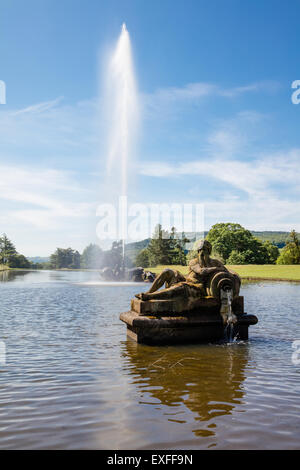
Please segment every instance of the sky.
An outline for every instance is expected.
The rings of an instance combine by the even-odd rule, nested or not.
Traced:
[[[144,203],[200,203],[204,205],[205,230],[219,222],[236,222],[251,230],[300,230],[299,196],[300,192],[300,106],[292,103],[292,82],[300,78],[299,41],[300,0],[279,1],[275,0],[118,0],[2,0],[0,10],[0,80],[6,84],[6,104],[0,104],[0,233],[5,232],[14,242],[18,251],[28,256],[47,256],[58,247],[72,247],[80,251],[91,242],[97,242],[96,227],[99,220],[96,211],[99,204],[108,201],[109,188],[114,185],[104,177],[107,153],[103,88],[107,60],[116,43],[124,21],[130,34],[140,109],[139,135],[130,169],[129,201]]]

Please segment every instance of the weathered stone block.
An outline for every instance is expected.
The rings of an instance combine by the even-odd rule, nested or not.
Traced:
[[[158,300],[143,301],[136,298],[131,300],[131,310],[141,315],[153,315],[157,316],[163,314],[166,316],[175,316],[179,313],[187,312],[189,314],[193,312],[205,314],[215,313],[219,314],[220,308],[220,302],[213,297],[208,296],[204,298],[188,300],[186,299]],[[233,301],[232,306],[233,312],[237,315],[243,314],[244,310],[244,298],[241,296],[237,296]]]
[[[210,311],[212,312],[195,311],[183,314],[169,315],[169,312],[155,315],[145,315],[131,310],[120,315],[120,320],[127,324],[127,333],[130,338],[140,343],[151,344],[167,344],[190,343],[212,342],[221,340],[224,336],[224,326],[218,310]],[[258,323],[255,315],[238,314],[238,322],[234,325],[233,334],[240,339],[248,339],[248,329],[249,325]],[[241,301],[237,304],[241,307]]]

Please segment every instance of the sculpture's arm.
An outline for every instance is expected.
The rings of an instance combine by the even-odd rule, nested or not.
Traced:
[[[202,268],[199,263],[197,259],[190,261],[189,266],[190,270],[199,275],[207,276],[208,275],[215,272],[228,272],[227,268],[220,262],[217,260],[212,260],[212,262],[216,265],[211,267]]]
[[[214,266],[208,268],[204,268],[204,270],[205,274],[209,274],[219,272],[228,272],[227,268],[218,260],[213,260],[215,259],[211,260]]]
[[[204,275],[208,275],[212,273],[220,272],[224,272],[228,269],[221,267],[214,266],[216,267],[202,268],[201,270],[201,274]]]
[[[219,260],[213,259],[215,260],[212,260],[216,267],[217,267],[221,270],[219,271],[228,272],[229,272],[225,265],[221,262]]]
[[[193,259],[189,262],[189,267],[190,271],[191,271],[197,274],[201,274],[202,268],[200,266],[197,258]]]

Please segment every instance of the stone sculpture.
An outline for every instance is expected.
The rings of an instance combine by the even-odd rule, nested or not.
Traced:
[[[248,339],[248,326],[257,323],[256,315],[245,315],[243,298],[239,294],[241,281],[237,274],[228,270],[219,260],[211,258],[212,245],[206,240],[202,240],[198,247],[198,257],[189,262],[189,271],[186,277],[176,270],[166,269],[156,278],[148,291],[137,294],[131,302],[131,310],[121,314],[120,319],[126,323],[128,336],[139,342],[151,344],[162,344],[182,342],[195,342],[220,340],[224,335],[224,331],[228,331],[228,326],[231,335],[240,339]]]
[[[211,296],[216,298],[227,299],[222,305],[221,314],[225,323],[230,313],[226,307],[228,298],[227,292],[232,291],[231,297],[238,297],[240,286],[240,279],[237,274],[230,272],[219,260],[210,258],[212,247],[208,240],[202,240],[198,246],[198,257],[190,261],[189,266],[189,272],[186,278],[178,270],[166,269],[156,278],[151,287],[146,293],[137,294],[136,297],[144,301],[151,300],[174,300],[178,299],[178,306],[180,309],[180,302],[183,300],[189,304],[190,310],[194,300],[198,300],[207,296]],[[236,320],[235,315],[232,313],[232,321]],[[158,290],[164,285],[165,289]]]

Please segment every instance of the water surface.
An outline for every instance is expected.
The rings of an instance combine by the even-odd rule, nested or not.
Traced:
[[[120,312],[128,310],[130,298],[137,292],[148,289],[146,284],[104,284],[99,282],[97,273],[87,272],[0,272],[1,325],[0,330],[0,341],[4,341],[6,349],[6,364],[0,363],[0,448],[11,449],[236,449],[300,449],[300,417],[299,394],[300,366],[292,363],[292,342],[300,337],[299,307],[300,303],[300,289],[298,284],[272,282],[250,283],[242,287],[247,312],[258,316],[260,323],[250,328],[250,341],[230,344],[153,347],[138,344],[126,339],[126,326],[118,320]]]

